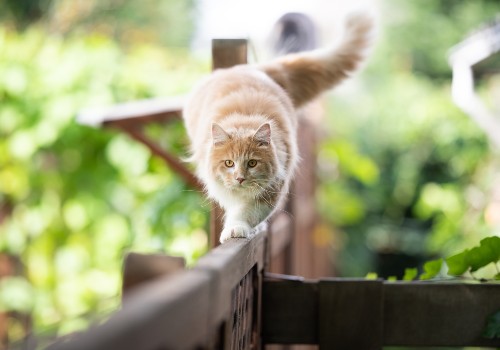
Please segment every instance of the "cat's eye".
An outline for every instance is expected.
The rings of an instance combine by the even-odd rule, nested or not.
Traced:
[[[225,166],[228,167],[232,167],[234,166],[234,162],[231,160],[226,160],[225,162]]]
[[[257,161],[252,159],[250,160],[249,160],[247,164],[248,164],[248,166],[252,168],[256,166],[257,165]]]

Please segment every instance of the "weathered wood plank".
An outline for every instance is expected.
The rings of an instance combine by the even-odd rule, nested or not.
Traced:
[[[220,235],[223,229],[223,225],[224,211],[214,200],[211,201],[210,224],[209,243],[209,247],[212,248],[217,247],[220,243]]]
[[[116,126],[126,126],[149,123],[150,122],[157,122],[180,118],[184,102],[184,97],[171,97],[167,98],[159,98],[135,101],[118,104],[109,107],[97,108],[90,108],[79,113],[76,120],[81,124],[95,126],[109,125]]]
[[[130,350],[155,350],[160,348],[173,349],[188,349],[204,345],[208,340],[208,320],[210,312],[210,276],[200,271],[187,271],[183,273],[156,280],[143,285],[133,290],[127,298],[127,303],[105,323],[95,327],[82,334],[78,334],[64,341],[58,342],[47,348],[53,350],[107,350],[111,349]]]
[[[377,350],[382,348],[383,324],[383,282],[375,280],[342,279],[321,280],[318,284],[318,341],[320,349],[350,349]]]
[[[263,288],[263,299],[262,303],[263,307],[262,334],[263,343],[268,344],[315,344],[319,341],[317,332],[318,326],[318,309],[317,284],[313,282],[287,281],[265,281]]]
[[[264,266],[265,243],[267,232],[259,232],[250,239],[232,239],[214,249],[208,254],[200,259],[194,268],[195,270],[207,272],[211,277],[212,313],[212,324],[216,324],[223,321],[229,313],[230,309],[231,292],[234,288],[249,271],[255,266],[260,274]]]
[[[289,275],[292,274],[292,267],[294,235],[295,226],[294,225],[294,219],[292,207],[290,199],[288,198],[283,210],[276,213],[271,220],[270,224],[269,247],[268,261],[266,263],[266,272],[285,274]]]
[[[333,276],[331,256],[332,249],[328,243],[323,243],[315,237],[316,229],[320,220],[316,205],[316,170],[317,128],[311,123],[311,119],[317,119],[318,112],[317,102],[309,105],[304,109],[300,111],[298,144],[299,153],[303,156],[293,182],[290,197],[291,205],[290,209],[293,214],[293,221],[294,231],[292,236],[291,253],[291,265],[290,273],[308,278],[319,278]]]
[[[288,214],[284,213],[279,213],[274,216],[271,224],[270,247],[270,259],[280,254],[290,245],[292,238],[292,226],[291,219]]]
[[[267,344],[319,344],[326,348],[356,348],[363,349],[378,348],[382,345],[389,346],[469,346],[500,347],[500,339],[489,340],[482,337],[487,318],[492,314],[500,310],[500,284],[473,284],[438,282],[420,283],[410,282],[382,283],[375,281],[352,281],[339,279],[321,281],[316,288],[314,282],[286,281],[265,281],[263,289],[263,342]],[[382,296],[382,304],[374,301]],[[374,339],[361,346],[367,338]],[[323,337],[328,337],[328,343],[324,342]],[[316,314],[316,322],[310,320]]]
[[[181,257],[175,257],[162,254],[142,254],[131,252],[125,256],[123,267],[123,272],[122,295],[124,295],[133,287],[135,287],[145,282],[167,275],[171,275],[176,272],[182,271],[185,267],[185,259]]]
[[[481,336],[486,324],[486,320],[488,316],[500,310],[500,284],[431,283],[399,283],[385,284],[384,321],[384,337],[386,345],[427,346],[481,346],[500,347],[500,339],[492,340],[485,339]]]
[[[213,70],[221,68],[228,68],[239,64],[243,64],[247,63],[247,39],[212,39],[212,54]]]

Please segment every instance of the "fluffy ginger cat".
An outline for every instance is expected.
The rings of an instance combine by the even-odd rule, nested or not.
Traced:
[[[218,202],[225,209],[225,222],[220,238],[221,243],[232,237],[248,237],[253,234],[255,226],[269,218],[283,203],[299,160],[297,145],[297,109],[345,79],[356,69],[363,60],[366,49],[370,45],[373,20],[365,14],[356,14],[347,19],[345,34],[340,44],[333,49],[312,51],[287,55],[265,64],[241,65],[226,69],[216,70],[195,89],[188,100],[183,113],[185,124],[191,143],[191,161],[195,162],[197,175],[205,186],[209,196]]]

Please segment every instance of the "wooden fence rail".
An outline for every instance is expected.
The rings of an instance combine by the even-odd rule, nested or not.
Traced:
[[[318,344],[320,349],[380,349],[384,346],[473,346],[500,347],[500,339],[488,339],[483,336],[488,317],[500,310],[500,284],[470,284],[451,282],[385,282],[380,280],[328,279],[304,281],[297,277],[287,280],[270,276],[266,278],[265,272],[271,259],[270,236],[283,234],[277,230],[286,230],[288,226],[278,225],[272,233],[265,229],[250,239],[235,239],[214,249],[200,260],[192,269],[145,283],[127,294],[122,308],[106,322],[86,332],[55,344],[49,350],[164,349],[261,349],[267,344]]]
[[[80,349],[107,350],[111,349],[132,350],[217,348],[232,349],[256,349],[260,347],[261,309],[261,295],[265,266],[270,262],[265,258],[270,256],[269,239],[269,230],[263,230],[250,239],[234,239],[227,243],[214,249],[201,259],[193,268],[145,283],[128,292],[124,300],[123,307],[106,322],[83,333],[58,342],[49,348],[55,350],[73,350]],[[277,229],[288,229],[285,225]]]
[[[264,284],[263,293],[263,319],[262,342],[272,344],[318,344],[321,349],[380,349],[384,346],[415,346],[419,347],[440,346],[450,346],[454,347],[471,346],[496,347],[500,346],[500,339],[487,339],[483,335],[489,317],[500,310],[500,284],[470,284],[454,282],[385,282],[381,280],[337,279],[328,278],[317,281],[271,281]]]

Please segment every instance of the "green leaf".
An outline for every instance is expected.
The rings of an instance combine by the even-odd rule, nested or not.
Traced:
[[[365,277],[365,279],[370,280],[376,280],[378,278],[378,274],[374,272],[369,272]]]
[[[387,279],[388,282],[396,282],[398,280],[396,276],[389,276]]]
[[[418,271],[417,268],[406,268],[405,271],[403,278],[404,281],[410,281],[414,280],[417,276],[418,275]]]
[[[492,236],[494,237],[488,237],[480,241],[480,246],[462,252],[446,259],[446,263],[449,269],[448,274],[458,276],[466,272],[469,268],[472,273],[483,267],[491,263],[495,263],[500,260],[500,237]]]
[[[459,276],[465,273],[469,268],[469,266],[466,258],[469,251],[470,250],[465,250],[465,251],[447,258],[446,260],[445,260],[448,267],[448,274],[455,276]]]
[[[442,259],[437,259],[435,260],[429,261],[424,264],[423,269],[424,267],[424,272],[420,277],[421,280],[426,280],[431,279],[438,275],[441,270],[442,265],[443,261]]]
[[[491,258],[494,262],[496,262],[500,260],[500,237],[496,236],[491,236],[493,237],[489,237],[482,239],[479,246],[483,247],[488,250]]]
[[[466,255],[466,261],[470,267],[472,273],[487,265],[490,263],[495,262],[490,249],[486,246],[481,245],[470,250]]]
[[[498,311],[488,317],[486,327],[483,333],[483,337],[490,339],[496,339],[500,338],[500,311]]]

